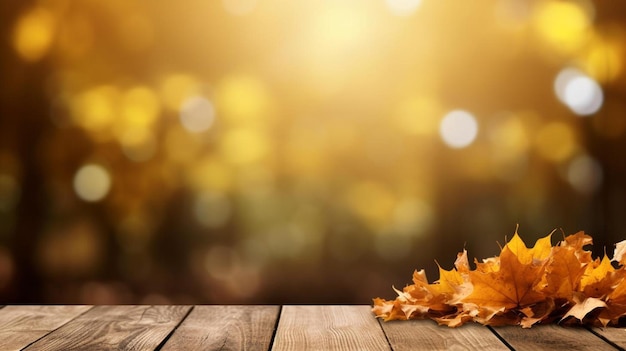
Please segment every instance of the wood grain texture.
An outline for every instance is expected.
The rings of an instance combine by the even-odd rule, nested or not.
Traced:
[[[72,319],[91,308],[91,306],[6,306],[0,310],[0,350],[19,350],[47,334],[53,330],[58,328]]]
[[[195,350],[269,350],[271,340],[278,316],[279,306],[195,306],[193,310],[178,328],[163,347],[162,351]]]
[[[180,322],[192,307],[189,306],[97,306],[51,333],[31,346],[27,351],[54,350],[154,350]]]
[[[538,325],[528,329],[524,329],[518,326],[497,327],[493,329],[500,335],[517,351],[562,350],[615,350],[615,348],[584,328],[566,327],[555,325]]]
[[[390,350],[382,329],[370,310],[370,306],[284,306],[282,310],[272,349],[274,351],[289,350]]]
[[[504,344],[487,328],[481,325],[470,323],[457,328],[451,328],[437,325],[433,320],[412,320],[410,321],[402,321],[380,322],[392,348],[394,351],[411,350],[473,350],[477,349],[484,350],[509,350],[509,348]]]
[[[622,348],[626,349],[626,328],[620,328],[609,327],[605,328],[592,328],[593,332],[603,337]]]

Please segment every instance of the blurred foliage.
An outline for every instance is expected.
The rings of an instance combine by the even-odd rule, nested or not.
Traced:
[[[3,3],[0,120],[0,297],[8,302],[105,303],[247,303],[330,302],[365,303],[392,284],[403,287],[406,275],[416,267],[429,267],[434,273],[436,257],[449,257],[465,246],[479,258],[495,255],[505,235],[511,236],[517,223],[529,242],[555,229],[591,231],[599,248],[622,239],[626,206],[625,166],[622,157],[626,126],[624,96],[626,29],[623,6],[617,2],[493,0],[469,4],[450,1],[414,0],[322,1],[188,0],[176,3],[144,0],[41,0]]]

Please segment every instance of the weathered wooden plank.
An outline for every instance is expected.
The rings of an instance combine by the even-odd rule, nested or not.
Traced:
[[[0,350],[20,350],[35,341],[84,312],[91,308],[91,306],[19,306],[6,306],[0,310]]]
[[[566,327],[555,325],[538,325],[528,329],[524,329],[518,326],[510,326],[493,328],[503,339],[517,351],[562,350],[616,350],[612,346],[586,329],[578,327]]]
[[[478,324],[470,323],[457,328],[450,328],[443,326],[438,326],[433,320],[413,320],[409,321],[400,321],[380,322],[391,346],[394,351],[411,350],[447,350],[451,349],[458,350],[472,349],[489,350],[509,350],[509,348],[499,340],[497,336],[492,333],[490,329]]]
[[[190,350],[269,350],[271,339],[275,328],[279,310],[279,306],[195,306],[193,310],[168,340],[162,349],[164,351]]]
[[[273,351],[288,350],[390,350],[382,329],[371,313],[369,306],[334,306],[284,306],[282,310],[272,349]]]
[[[608,340],[618,346],[622,348],[626,349],[626,328],[619,328],[609,327],[607,328],[592,328],[593,332]]]
[[[147,306],[98,306],[66,324],[32,345],[27,351],[54,350],[154,350],[180,322],[190,310],[191,306]]]

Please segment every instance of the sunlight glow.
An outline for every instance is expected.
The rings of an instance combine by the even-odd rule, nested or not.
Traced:
[[[247,15],[253,12],[257,4],[257,0],[222,0],[222,3],[226,11],[231,14],[237,16],[242,16]]]
[[[389,9],[394,15],[401,16],[409,16],[416,12],[420,6],[423,0],[386,0],[386,3]]]

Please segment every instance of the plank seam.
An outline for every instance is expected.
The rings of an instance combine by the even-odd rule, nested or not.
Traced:
[[[502,343],[512,351],[516,351],[515,350],[512,345],[505,340],[492,326],[486,326]]]
[[[621,347],[606,337],[597,332],[591,328],[589,327],[584,327],[593,334],[612,346],[619,350],[620,350],[624,351],[625,349]]]
[[[283,305],[279,305],[279,306],[276,319],[273,330],[270,340],[269,346],[269,350],[272,350],[275,340],[281,316],[282,315]]]
[[[167,342],[175,332],[182,324],[191,313],[195,307],[195,305],[192,305],[190,309],[187,312],[176,325],[157,346],[154,351],[158,351],[162,349],[165,345]]]
[[[394,350],[392,343],[391,343],[387,334],[384,327],[383,327],[381,319],[377,318],[376,319],[379,325],[382,330],[383,334],[384,335],[388,345],[391,351],[395,351]]]
[[[64,326],[80,317],[95,308],[92,304],[91,308],[90,308],[79,314],[70,319],[56,328],[50,331],[39,338],[35,340],[28,344],[19,351],[22,351],[28,349],[29,347],[48,336],[54,332],[58,330]]]

